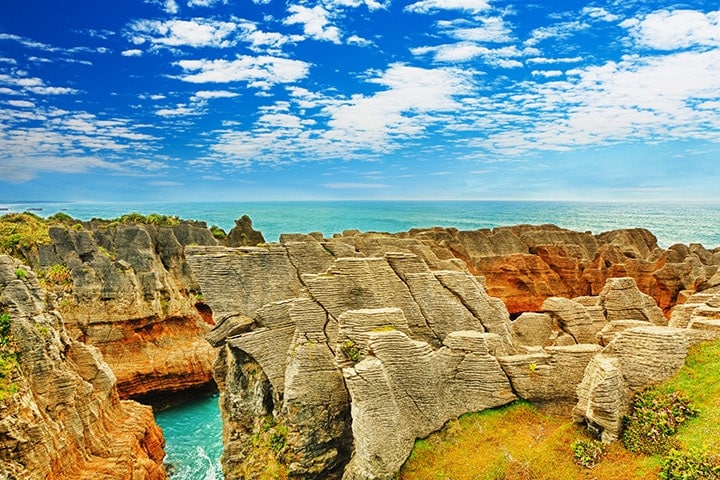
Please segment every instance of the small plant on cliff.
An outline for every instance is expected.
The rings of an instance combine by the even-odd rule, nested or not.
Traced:
[[[575,463],[582,466],[590,469],[597,465],[601,461],[605,446],[599,441],[591,439],[586,439],[582,438],[572,442],[571,447],[573,454]]]
[[[12,373],[17,366],[17,359],[11,334],[11,316],[5,312],[0,315],[0,402],[17,392],[17,386],[12,381]]]
[[[210,226],[210,230],[212,234],[215,239],[222,240],[226,238],[227,237],[227,233],[221,228],[215,225]]]
[[[15,270],[15,274],[16,278],[20,279],[24,279],[26,278],[28,273],[25,269],[19,268]]]
[[[664,460],[658,477],[663,480],[720,480],[720,457],[717,455],[712,455],[697,449],[692,449],[685,451],[679,451],[673,449]]]
[[[53,264],[48,270],[43,273],[42,278],[46,286],[56,286],[65,287],[71,285],[72,279],[71,270],[67,266],[60,264]]]
[[[698,411],[687,397],[679,391],[664,393],[652,387],[636,394],[629,414],[625,416],[622,438],[623,446],[629,451],[637,453],[652,454],[668,452],[672,446],[672,437],[677,431],[688,419],[697,415]]]
[[[347,340],[342,344],[341,349],[342,353],[350,360],[354,362],[358,362],[361,358],[361,352],[357,345],[351,340]]]

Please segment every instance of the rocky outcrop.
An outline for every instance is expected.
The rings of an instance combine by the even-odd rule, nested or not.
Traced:
[[[225,445],[223,464],[227,477],[255,478],[262,469],[260,450],[271,450],[286,465],[288,478],[391,479],[407,457],[416,438],[421,438],[461,414],[504,404],[516,398],[575,405],[575,417],[611,437],[617,416],[629,403],[630,394],[644,383],[660,381],[680,367],[692,336],[687,329],[670,329],[660,307],[628,277],[606,279],[603,285],[573,299],[547,295],[534,313],[525,313],[512,321],[503,301],[488,295],[483,278],[474,276],[457,257],[458,251],[449,248],[448,230],[436,229],[396,236],[347,232],[327,240],[318,235],[283,235],[279,244],[243,248],[187,247],[186,256],[218,323],[208,337],[220,352],[214,371],[221,390]],[[497,232],[503,240],[482,245],[504,255],[524,245],[520,238],[535,242],[546,234],[529,227],[517,227],[525,233],[507,229]],[[576,241],[575,256],[594,255],[603,245],[597,237],[552,230],[555,241]],[[641,231],[622,238],[627,254],[650,255],[649,239]],[[454,232],[450,237],[480,244],[479,237]],[[642,370],[654,368],[654,375],[642,375]],[[619,234],[603,241],[619,241]],[[274,442],[259,442],[268,435]]]
[[[223,461],[226,477],[247,476],[247,459],[262,457],[257,451],[258,429],[267,428],[256,419],[271,417],[286,439],[282,453],[290,478],[391,478],[408,455],[415,438],[425,436],[461,414],[507,403],[517,398],[496,357],[513,348],[509,316],[501,301],[488,297],[481,283],[456,263],[449,263],[455,270],[432,270],[422,258],[411,252],[418,241],[402,241],[405,251],[387,252],[381,257],[332,257],[331,248],[317,249],[317,238],[293,239],[287,244],[251,248],[187,247],[187,258],[215,315],[219,317],[218,325],[210,336],[221,351],[215,374],[220,387],[226,445]],[[305,242],[309,251],[319,252],[326,261],[299,260]],[[372,246],[376,252],[394,248],[381,242]],[[432,258],[436,265],[443,265],[443,260]]]
[[[98,348],[116,376],[120,397],[163,402],[178,392],[196,389],[215,389],[211,368],[216,353],[204,339],[212,324],[211,314],[184,259],[184,246],[188,244],[216,245],[216,241],[203,223],[179,222],[172,226],[159,226],[140,223],[124,223],[95,220],[91,222],[49,226],[50,244],[41,245],[33,262],[44,286],[56,296],[55,307],[62,313],[68,334],[73,338]]]
[[[511,314],[540,310],[546,298],[554,296],[569,298],[590,295],[598,295],[609,278],[630,277],[635,280],[641,291],[651,296],[668,318],[672,308],[694,292],[720,285],[720,278],[717,274],[720,263],[719,249],[709,250],[698,244],[672,246],[665,250],[661,249],[652,233],[643,229],[628,229],[595,234],[569,231],[552,225],[520,226],[464,231],[453,229],[434,229],[412,230],[403,236],[418,239],[433,246],[434,251],[445,249],[464,261],[473,273],[485,277],[488,292],[492,297],[502,298]]]
[[[30,269],[7,256],[0,256],[0,311],[11,320],[9,342],[17,362],[3,382],[5,399],[0,401],[0,478],[36,480],[58,480],[108,478],[134,480],[160,480],[167,477],[162,462],[164,456],[164,439],[154,420],[151,408],[132,401],[120,400],[114,375],[96,347],[82,343],[72,338],[64,328],[61,316],[48,303],[35,275]]]

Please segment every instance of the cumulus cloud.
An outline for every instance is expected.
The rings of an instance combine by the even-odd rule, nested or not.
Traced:
[[[6,103],[14,107],[21,108],[32,108],[36,106],[33,102],[25,100],[8,100]]]
[[[471,20],[464,19],[449,21],[439,21],[437,24],[441,32],[451,37],[459,40],[483,43],[506,43],[513,40],[513,36],[509,26],[502,17],[495,16],[491,17],[478,17]]]
[[[291,15],[285,19],[283,23],[287,25],[301,24],[304,32],[308,37],[318,40],[336,43],[340,43],[341,35],[339,28],[330,24],[329,12],[319,4],[311,8],[300,5],[292,5],[287,9]]]
[[[307,76],[310,65],[303,61],[269,56],[241,56],[234,60],[182,60],[174,63],[186,73],[178,77],[184,81],[192,83],[215,83],[246,82],[251,86],[259,88],[267,88],[280,83],[292,83]]]
[[[405,10],[414,13],[427,13],[440,10],[464,10],[474,12],[478,12],[489,9],[490,6],[487,0],[421,0],[421,1],[413,3],[405,7]]]
[[[632,38],[638,45],[659,50],[675,50],[693,47],[720,47],[720,11],[706,13],[692,10],[663,10],[648,14],[642,17],[626,20],[620,24],[628,30]]]
[[[233,35],[237,28],[236,22],[230,22],[196,18],[191,20],[180,20],[174,19],[165,21],[151,20],[140,20],[133,23],[127,35],[134,44],[139,45],[149,43],[154,47],[192,47],[196,48],[203,47],[228,48],[236,44],[237,40]]]
[[[137,57],[142,56],[143,53],[142,50],[136,49],[129,49],[121,52],[121,55],[127,57]]]
[[[225,90],[219,90],[207,91],[198,91],[194,93],[194,98],[202,99],[223,98],[232,98],[240,95],[238,93]]]
[[[550,78],[559,77],[564,75],[564,72],[559,70],[533,70],[531,73],[533,76],[538,77]]]

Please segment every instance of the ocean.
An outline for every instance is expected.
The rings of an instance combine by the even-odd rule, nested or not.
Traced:
[[[201,220],[229,231],[236,220],[246,213],[252,218],[254,228],[263,232],[267,242],[278,241],[280,233],[300,233],[321,232],[327,237],[347,229],[366,231],[398,232],[416,228],[439,226],[468,230],[520,224],[554,224],[571,230],[597,233],[622,228],[645,227],[655,234],[661,247],[666,248],[676,243],[698,243],[708,248],[720,247],[720,203],[684,202],[644,203],[598,202],[473,201],[303,201],[298,202],[116,203],[0,203],[0,214],[31,209],[40,216],[48,216],[61,211],[80,220],[96,218],[115,218],[127,213],[176,215],[185,219]],[[216,396],[196,400],[158,413],[157,420],[165,433],[167,458],[172,480],[220,480],[222,476],[219,459],[222,452],[221,423]]]

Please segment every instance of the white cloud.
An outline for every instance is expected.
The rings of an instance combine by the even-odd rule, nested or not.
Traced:
[[[539,77],[550,78],[559,77],[564,75],[564,72],[559,70],[534,70],[530,73],[534,76]]]
[[[373,0],[329,0],[323,3],[332,9],[336,9],[342,7],[349,7],[356,8],[365,5],[370,12],[380,9],[387,9],[391,3],[390,0],[379,1]]]
[[[38,86],[33,87],[28,87],[27,90],[33,93],[41,95],[63,95],[74,94],[78,93],[78,90],[72,88],[64,87],[56,87]]]
[[[33,102],[25,100],[8,100],[6,103],[14,107],[21,108],[32,108],[36,106]]]
[[[0,57],[0,63],[5,63],[13,65],[17,65],[17,61],[13,58],[4,57]]]
[[[363,47],[366,47],[375,45],[374,42],[358,36],[359,35],[352,35],[346,39],[346,43],[349,45],[355,45]]]
[[[198,91],[194,94],[194,98],[196,97],[199,99],[228,98],[232,98],[240,95],[238,93],[225,90],[215,90],[213,91]]]
[[[179,10],[176,0],[145,0],[145,3],[156,5],[163,9],[167,13],[173,15],[177,14]]]
[[[607,10],[601,7],[588,7],[583,7],[582,13],[594,19],[602,20],[608,22],[614,22],[619,21],[620,17],[607,11]]]
[[[215,5],[219,3],[223,4],[227,4],[227,0],[188,0],[187,5],[189,7],[194,7],[198,6],[205,7],[210,7]]]
[[[13,87],[18,87],[22,89],[24,93],[32,93],[40,95],[61,95],[74,94],[78,93],[78,90],[72,88],[47,86],[41,78],[35,77],[26,77],[20,72],[15,72],[15,75],[0,74],[0,85],[5,85]]]
[[[267,88],[279,83],[292,83],[307,76],[310,65],[302,61],[269,56],[252,57],[248,56],[241,56],[234,60],[182,60],[174,63],[186,73],[178,78],[184,81],[192,83],[214,83],[247,82],[251,86],[259,88]]]
[[[693,47],[720,47],[720,11],[710,12],[706,14],[698,11],[688,10],[677,10],[673,11],[663,10],[637,18],[624,21],[620,25],[629,30],[631,36],[638,45],[659,50],[675,50]]]
[[[583,61],[583,57],[571,57],[551,58],[535,57],[533,58],[529,58],[525,61],[529,64],[547,64],[570,63],[578,63]]]
[[[303,30],[306,35],[314,39],[324,41],[329,41],[335,43],[340,43],[341,33],[337,27],[330,24],[329,16],[329,12],[320,5],[310,8],[299,5],[291,5],[287,10],[292,14],[282,22],[287,25],[299,24],[303,26]]]
[[[530,38],[525,41],[525,44],[532,47],[543,41],[554,39],[555,40],[560,40],[567,39],[579,32],[586,30],[590,28],[590,24],[576,20],[575,21],[563,22],[553,25],[537,28],[531,32]]]
[[[529,82],[517,85],[510,103],[506,98],[497,98],[497,103],[489,105],[488,110],[508,114],[508,122],[502,123],[502,115],[494,114],[493,120],[503,126],[486,139],[478,140],[476,146],[505,154],[519,154],[540,150],[568,150],[586,146],[638,141],[646,143],[687,139],[704,140],[716,142],[720,131],[720,112],[703,108],[705,104],[713,105],[720,101],[720,94],[717,89],[717,80],[720,76],[720,49],[704,52],[687,51],[668,55],[648,57],[626,56],[619,62],[608,62],[599,66],[590,66],[567,71],[567,80],[536,84]],[[482,114],[479,110],[475,115],[479,119]]]
[[[174,108],[164,108],[156,110],[156,115],[164,117],[193,116],[201,115],[203,112],[195,107],[184,104],[179,104]]]
[[[165,21],[149,20],[140,20],[133,23],[128,34],[132,42],[138,46],[148,42],[155,47],[180,47],[184,46],[197,48],[202,47],[228,48],[235,45],[237,41],[233,35],[237,28],[236,23],[205,19],[181,20],[174,19]]]
[[[478,12],[489,9],[490,6],[487,0],[422,0],[405,7],[405,10],[416,13],[427,13],[438,10],[465,10],[473,12]]]
[[[489,48],[469,42],[458,42],[460,43],[442,45],[429,47],[420,47],[411,49],[411,54],[420,56],[432,54],[435,61],[452,63],[457,62],[466,62],[474,59],[480,57],[489,65],[502,68],[514,68],[521,67],[524,65],[516,59],[538,54],[537,50],[533,48],[527,48],[519,49],[513,45],[497,48]]]
[[[475,19],[471,22],[465,19],[450,21],[439,21],[437,24],[441,31],[451,37],[459,40],[484,43],[488,42],[497,43],[506,43],[512,41],[513,37],[510,29],[502,17],[481,17]]]
[[[142,50],[136,49],[129,49],[121,52],[121,55],[127,57],[137,57],[142,56],[143,53]]]

